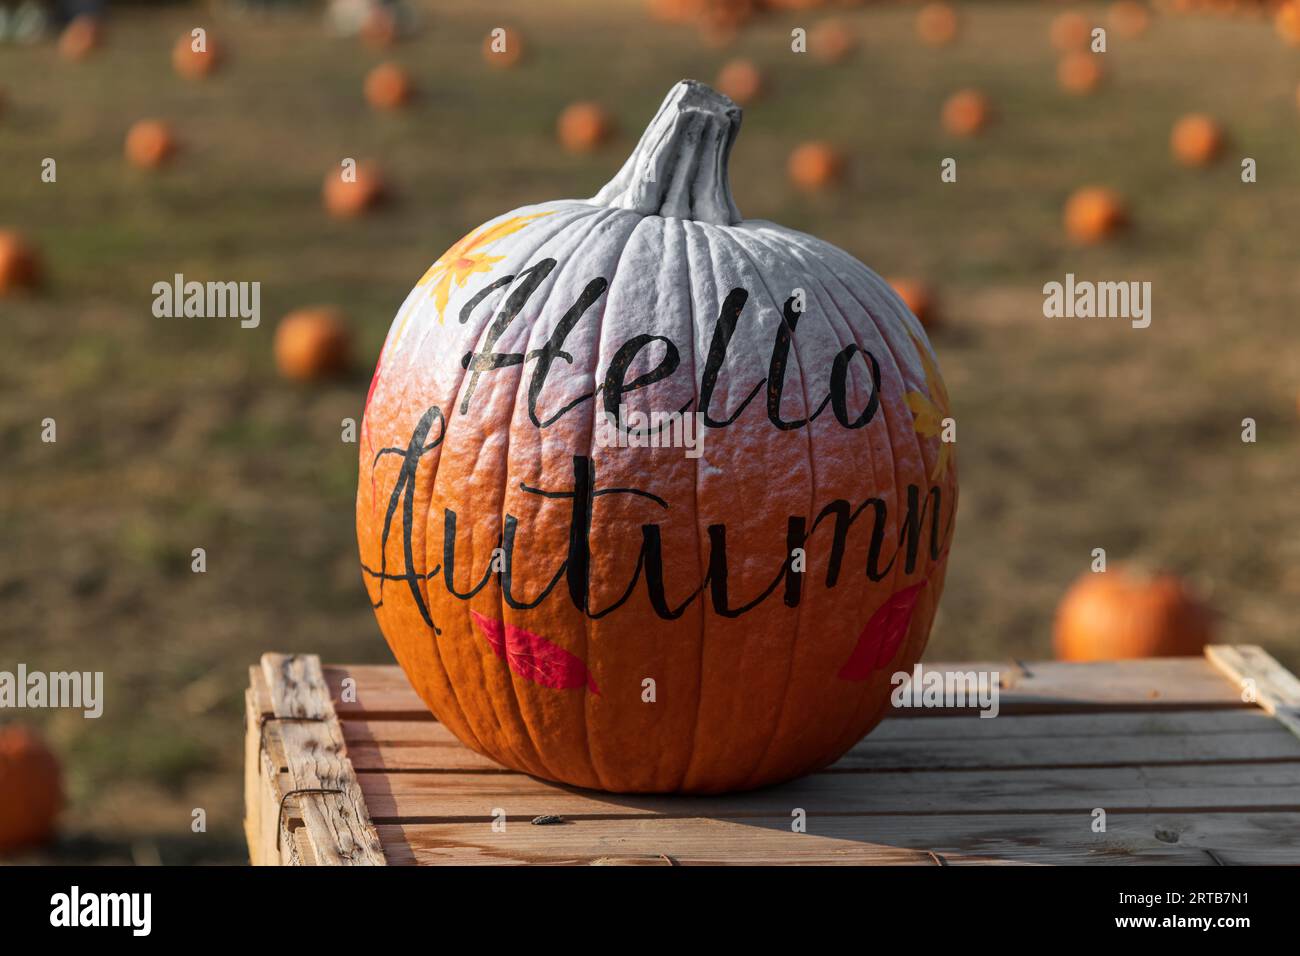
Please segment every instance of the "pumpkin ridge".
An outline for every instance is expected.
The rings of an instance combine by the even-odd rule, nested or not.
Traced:
[[[797,647],[801,632],[799,624],[802,614],[802,603],[794,609],[794,640],[789,642],[784,691],[776,708],[771,732],[747,774],[742,778],[745,782],[742,787],[749,788],[776,740],[789,699],[797,652]],[[803,399],[803,416],[809,419],[805,432],[809,475],[809,491],[808,514],[816,514],[817,490],[817,474],[814,462],[812,416],[813,410],[808,398],[806,374],[798,353],[797,337],[791,329],[790,350],[799,373],[800,393]],[[778,323],[785,322],[783,303],[774,293],[764,273],[750,251],[741,240],[741,236],[754,235],[744,230],[725,230],[726,239],[746,258],[761,283],[778,317]],[[760,242],[770,251],[797,275],[803,271],[798,264],[787,259],[778,251]]]
[[[569,253],[545,281],[544,285],[548,287],[534,319],[528,326],[524,339],[524,354],[531,352],[542,325],[541,318],[552,291],[557,288],[571,264],[587,260],[581,255],[583,246],[594,239],[607,236],[601,226],[618,218],[618,212],[597,209],[581,219],[587,230],[569,245]],[[536,763],[545,769],[543,776],[560,780],[563,776],[556,773],[542,756],[535,731],[530,720],[525,715],[525,709],[515,675],[507,668],[507,681],[514,726],[520,730],[529,748],[537,757]],[[521,391],[525,386],[526,378],[520,365],[519,377],[514,387],[508,413],[504,418],[507,423],[504,440],[505,484],[501,491],[501,510],[498,520],[498,527],[503,530],[505,525],[505,504],[509,493],[511,437],[512,427],[519,404]],[[584,701],[582,726],[588,767],[602,789],[606,786],[594,762],[591,752],[586,716],[588,702]],[[509,622],[504,589],[497,587],[496,605],[503,625]],[[595,662],[590,653],[590,637],[587,629],[580,658],[585,662],[590,673]],[[564,230],[551,235],[533,253],[534,257],[542,255],[557,238],[569,238]],[[480,673],[486,683],[487,675],[480,656]],[[607,300],[609,289],[608,285],[601,298]],[[599,363],[598,348],[592,361]],[[584,631],[589,627],[589,622],[584,622]],[[603,306],[598,320],[603,319]],[[498,710],[493,701],[493,711]],[[560,263],[559,254],[555,258]]]
[[[875,313],[838,271],[827,266],[815,249],[809,249],[807,245],[826,246],[819,239],[773,225],[769,228],[795,233],[790,244],[791,248],[806,256],[810,272],[822,271],[842,289],[844,294],[867,316],[905,392],[907,387],[907,377],[896,353]],[[891,487],[900,488],[899,456],[895,452],[894,435],[889,423],[889,410],[883,401],[881,407],[884,438],[890,449],[891,473]],[[864,270],[867,276],[883,286],[883,281],[867,267],[842,250],[835,250],[846,264]],[[900,565],[895,561],[890,574],[887,593],[892,595],[902,588]],[[929,467],[919,441],[910,428],[903,429],[912,433],[922,471],[927,476]],[[854,739],[861,735],[853,728],[860,725],[860,720],[853,720],[847,726],[841,737],[846,738],[852,733]],[[812,275],[813,279],[834,301],[835,297],[822,277]],[[869,701],[871,697],[869,682],[863,682],[863,699]],[[876,487],[886,487],[879,483],[875,467],[875,455],[870,455]],[[850,325],[856,343],[861,347],[865,344]],[[955,498],[951,508],[955,509]]]

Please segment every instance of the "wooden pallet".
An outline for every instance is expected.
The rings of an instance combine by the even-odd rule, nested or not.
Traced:
[[[316,657],[267,654],[252,672],[247,698],[246,832],[255,864],[774,864],[877,864],[1062,863],[1217,864],[1300,863],[1300,682],[1259,647],[1213,646],[1204,657],[1088,664],[996,662],[928,665],[932,670],[998,671],[1001,675],[1000,717],[983,720],[970,711],[900,711],[861,742],[833,767],[790,784],[749,793],[711,798],[612,795],[556,785],[510,771],[465,748],[429,714],[396,666],[322,666]],[[794,809],[806,812],[806,833],[791,832]],[[1096,808],[1105,810],[1105,832],[1093,832]],[[563,817],[554,825],[532,825],[542,816]],[[505,828],[493,827],[496,811],[505,811]],[[356,694],[340,693],[350,677]]]

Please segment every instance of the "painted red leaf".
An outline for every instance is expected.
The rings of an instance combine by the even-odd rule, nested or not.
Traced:
[[[505,661],[512,672],[528,681],[553,689],[569,689],[586,686],[594,695],[599,692],[583,661],[544,637],[519,627],[471,611],[471,617],[497,656]]]
[[[896,592],[874,613],[861,633],[852,655],[839,673],[840,678],[846,680],[865,680],[876,670],[884,666],[894,657],[907,633],[921,592],[927,582],[923,581]]]

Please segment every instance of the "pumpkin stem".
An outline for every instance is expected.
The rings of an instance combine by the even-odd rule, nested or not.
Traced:
[[[598,204],[653,215],[727,225],[739,223],[742,218],[732,198],[727,171],[729,155],[740,127],[742,111],[731,99],[694,80],[683,80],[673,87],[620,172],[591,201]]]

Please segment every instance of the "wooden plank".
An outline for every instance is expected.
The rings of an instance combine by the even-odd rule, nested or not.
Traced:
[[[312,655],[263,654],[260,668],[269,694],[270,715],[262,715],[262,738],[277,737],[288,779],[287,789],[282,789],[275,810],[275,840],[281,852],[287,849],[297,862],[339,865],[384,865],[382,849],[347,753],[342,731],[331,704],[318,657]],[[301,819],[311,853],[299,853],[303,834],[296,833],[285,803],[290,800]],[[277,769],[273,761],[263,769],[269,773]],[[265,822],[260,827],[264,839],[268,838]],[[260,852],[268,856],[270,851],[264,843]]]
[[[488,822],[379,826],[379,832],[391,862],[407,865],[587,864],[612,861],[655,862],[666,857],[675,864],[867,864],[871,865],[1056,864],[1160,864],[1199,865],[1288,864],[1300,857],[1300,813],[1156,814],[1109,815],[1105,833],[1092,832],[1092,814],[1040,815],[810,818],[807,833],[792,834],[790,817],[737,820],[700,818],[666,821],[658,818],[577,820],[546,827],[508,821],[504,832],[494,831]]]
[[[1300,810],[1300,765],[1293,763],[1253,763],[1040,770],[886,771],[875,773],[818,773],[782,786],[746,793],[707,797],[609,794],[559,786],[517,773],[363,774],[360,779],[367,805],[378,823],[488,820],[498,808],[515,818],[557,813],[567,817],[659,815],[672,818],[786,816],[795,808],[804,808],[810,815],[877,814],[945,814],[1087,812],[1101,806],[1107,813],[1146,810]]]
[[[926,669],[951,672],[997,672],[1001,675],[1000,710],[1002,714],[1081,712],[1140,709],[1247,708],[1253,705],[1241,700],[1239,692],[1205,658],[1193,657],[1091,663],[1039,662],[1003,662],[925,663]],[[410,687],[400,669],[394,666],[355,665],[324,667],[324,672],[337,713],[343,717],[366,715],[370,719],[432,719],[422,701]],[[341,700],[341,681],[348,676],[355,680],[355,701]],[[953,715],[953,710],[931,709],[902,712],[917,717]]]
[[[1236,685],[1246,702],[1255,702],[1292,733],[1300,738],[1300,680],[1260,647],[1252,645],[1208,645],[1205,650],[1206,657]]]
[[[831,770],[943,769],[1142,765],[1211,762],[1300,761],[1300,741],[1260,710],[1210,711],[1173,711],[1144,715],[1133,712],[1002,717],[993,720],[967,716],[942,719],[892,717],[852,748]],[[349,753],[357,772],[505,772],[499,764],[462,746],[445,726],[433,721],[346,721],[342,725]]]

